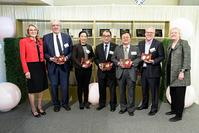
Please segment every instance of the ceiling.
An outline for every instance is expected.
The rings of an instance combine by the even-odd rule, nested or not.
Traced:
[[[58,6],[76,5],[110,5],[108,4],[115,5],[113,4],[122,5],[130,5],[128,4],[136,5],[136,0],[4,0],[0,0],[0,5],[36,5],[43,6],[41,5]],[[199,5],[199,0],[144,0],[144,5]],[[138,1],[140,0],[137,0]]]

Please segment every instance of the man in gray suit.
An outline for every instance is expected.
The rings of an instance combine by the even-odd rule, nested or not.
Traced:
[[[115,51],[112,57],[112,60],[116,67],[116,78],[117,78],[119,82],[120,94],[120,105],[121,111],[120,109],[119,114],[122,114],[128,111],[129,115],[132,116],[134,115],[135,107],[135,94],[136,76],[137,78],[136,73],[137,67],[140,61],[141,61],[140,56],[140,52],[137,46],[134,45],[134,46],[130,44],[131,37],[130,33],[124,32],[121,36],[122,45],[116,47]],[[128,100],[127,102],[126,93],[126,87],[128,87]]]

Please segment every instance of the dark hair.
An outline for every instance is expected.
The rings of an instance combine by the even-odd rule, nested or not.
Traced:
[[[110,36],[112,36],[112,34],[110,30],[105,30],[102,32],[102,36],[104,32],[106,32],[110,33]]]
[[[79,32],[79,38],[81,34],[84,33],[85,33],[88,38],[88,33],[85,31],[83,30]]]
[[[122,38],[122,35],[127,33],[127,35],[128,33],[131,39],[131,35],[128,31],[124,31],[123,33],[122,31],[120,38]]]

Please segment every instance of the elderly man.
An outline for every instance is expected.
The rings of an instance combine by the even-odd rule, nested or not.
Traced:
[[[61,106],[65,108],[65,110],[69,111],[71,109],[69,105],[69,59],[71,58],[72,46],[72,41],[70,36],[66,34],[60,32],[61,26],[60,21],[54,19],[51,23],[52,33],[51,33],[44,35],[43,39],[44,43],[44,52],[47,66],[48,74],[49,79],[51,83],[52,98],[52,102],[54,106],[54,111],[56,112],[60,111]],[[58,86],[60,85],[62,92],[62,98],[61,102],[59,101],[58,94]]]
[[[154,115],[157,113],[158,109],[158,94],[160,85],[161,67],[160,63],[164,60],[164,50],[162,45],[158,40],[154,39],[155,33],[155,29],[152,27],[150,27],[145,30],[145,40],[140,41],[138,45],[139,48],[142,54],[141,59],[142,59],[141,66],[141,74],[142,94],[143,98],[142,102],[142,105],[137,109],[140,110],[146,109],[148,108],[149,96],[149,89],[151,89],[152,103],[151,109],[148,115]]]

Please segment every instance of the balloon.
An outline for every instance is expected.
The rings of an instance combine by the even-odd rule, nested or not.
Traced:
[[[187,86],[186,90],[185,99],[185,106],[184,107],[186,108],[192,105],[196,100],[194,99],[196,99],[195,90],[192,86]],[[169,86],[166,91],[166,97],[169,102],[170,103],[171,103],[170,88]]]
[[[89,92],[88,101],[93,105],[97,105],[99,102],[99,88],[98,83],[90,83],[89,86]]]
[[[181,18],[171,21],[170,26],[172,28],[176,27],[180,29],[181,31],[181,38],[187,40],[192,36],[193,32],[193,25],[191,21],[187,19],[183,18]]]
[[[8,37],[14,37],[16,29],[15,31],[15,24],[13,20],[9,17],[0,17],[0,26],[1,24],[0,29],[0,40],[3,40],[3,38]]]
[[[7,82],[3,82],[5,83],[0,83],[0,111],[5,112],[6,112],[12,109],[16,106],[17,106],[21,98],[21,93],[18,87],[14,84]]]

